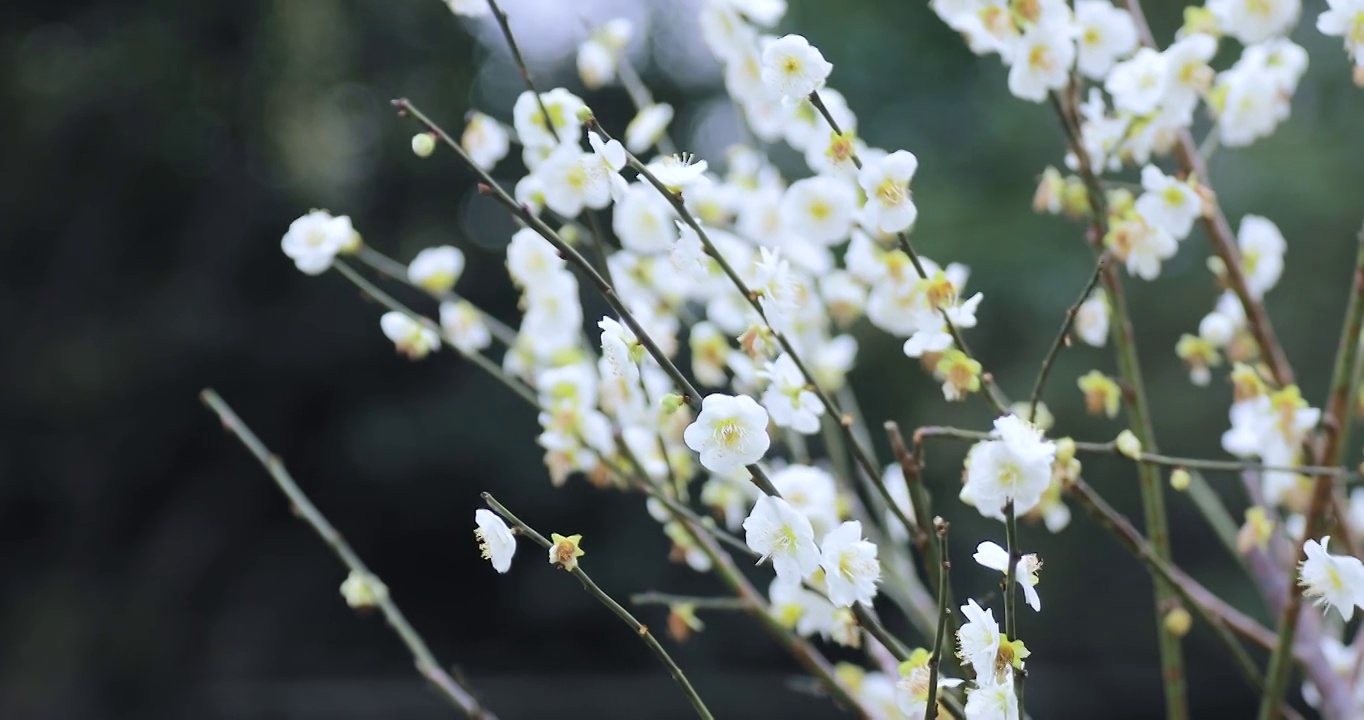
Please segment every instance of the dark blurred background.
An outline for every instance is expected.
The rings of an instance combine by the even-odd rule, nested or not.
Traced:
[[[685,703],[641,644],[570,580],[548,569],[528,545],[510,574],[499,577],[480,559],[470,530],[480,490],[491,490],[542,531],[583,532],[592,574],[618,598],[646,589],[719,594],[719,584],[663,561],[669,543],[635,497],[597,491],[578,480],[552,491],[533,439],[538,427],[528,409],[448,351],[416,364],[396,355],[377,327],[380,311],[334,274],[307,279],[281,254],[278,240],[292,219],[316,206],[351,215],[370,244],[404,261],[429,244],[464,246],[470,265],[459,290],[504,319],[515,320],[515,300],[500,259],[511,225],[447,153],[419,161],[407,147],[414,126],[393,116],[387,100],[406,95],[455,131],[471,107],[508,121],[519,84],[493,26],[462,23],[438,0],[396,2],[305,0],[105,3],[9,0],[0,7],[0,311],[9,327],[0,378],[0,718],[448,718],[450,712],[413,674],[409,658],[378,617],[356,618],[337,594],[344,570],[287,507],[262,471],[195,399],[201,387],[215,386],[293,470],[302,485],[380,575],[443,660],[459,665],[502,717],[687,717]],[[1029,212],[1035,176],[1062,153],[1051,109],[1008,98],[998,60],[974,58],[923,3],[795,0],[783,28],[806,34],[837,67],[831,83],[847,95],[869,143],[917,152],[918,246],[933,259],[967,262],[987,300],[971,342],[1007,390],[1023,395],[1062,315],[1092,266],[1076,225]],[[1215,156],[1211,178],[1234,225],[1246,211],[1270,216],[1289,239],[1286,275],[1269,302],[1308,399],[1322,403],[1364,200],[1364,93],[1351,86],[1342,49],[1310,28],[1322,3],[1310,2],[1297,39],[1313,56],[1289,120],[1270,140]],[[1156,717],[1161,711],[1149,582],[1136,564],[1080,514],[1062,535],[1025,528],[1024,545],[1044,556],[1044,613],[1024,615],[1020,632],[1033,652],[1027,697],[1034,717]],[[581,90],[570,63],[584,18],[634,17],[643,29],[631,52],[652,88],[679,109],[674,136],[715,162],[735,135],[718,75],[696,35],[695,0],[505,0],[541,84]],[[1163,449],[1215,458],[1231,392],[1222,378],[1192,390],[1172,348],[1215,300],[1198,231],[1156,282],[1128,281]],[[752,622],[711,613],[705,631],[674,652],[721,717],[832,717],[831,706],[790,686],[797,669]],[[869,419],[986,427],[980,404],[949,405],[891,339],[862,327],[857,385]],[[1178,562],[1261,619],[1266,611],[1184,497],[1169,498]],[[1195,717],[1248,714],[1253,696],[1203,628],[1186,642]],[[1090,368],[1112,369],[1109,351],[1066,351],[1046,397],[1064,434],[1108,440],[1121,425],[1086,417],[1073,379]],[[961,447],[934,451],[928,481],[955,527],[953,552],[966,562],[976,541],[1000,533],[954,499]],[[1085,475],[1122,510],[1140,516],[1131,467],[1090,461]],[[617,131],[632,114],[622,91],[584,94]],[[1158,36],[1168,43],[1180,17],[1168,0],[1148,7]],[[960,573],[958,595],[989,593],[989,574]],[[1238,515],[1245,503],[1233,477],[1212,476]],[[640,618],[661,627],[662,610],[645,608]],[[925,644],[890,613],[911,644]],[[513,181],[515,158],[498,172]]]

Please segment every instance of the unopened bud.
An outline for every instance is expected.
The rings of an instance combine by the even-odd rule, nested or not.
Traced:
[[[362,610],[371,609],[387,599],[388,595],[388,587],[375,576],[371,574],[352,571],[342,584],[340,590],[348,605],[353,609]]]
[[[678,410],[685,403],[685,399],[682,395],[674,393],[669,393],[664,396],[661,401],[661,407],[664,413],[670,415]]]
[[[1130,429],[1121,432],[1117,437],[1115,443],[1119,453],[1133,460],[1139,460],[1142,452],[1142,445],[1140,441]]]
[[[1166,613],[1163,620],[1166,630],[1177,637],[1183,637],[1190,631],[1192,624],[1192,617],[1188,610],[1181,607],[1176,607]]]
[[[1170,484],[1173,489],[1181,492],[1187,490],[1191,484],[1192,478],[1189,472],[1183,468],[1177,468],[1170,474]]]
[[[426,132],[412,136],[411,145],[414,154],[421,158],[426,158],[432,155],[436,147],[436,139],[432,133]]]

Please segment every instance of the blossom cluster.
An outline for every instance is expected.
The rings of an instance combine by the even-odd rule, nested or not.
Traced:
[[[795,636],[860,648],[877,599],[919,581],[912,562],[931,563],[925,513],[916,513],[912,464],[841,466],[830,438],[858,446],[859,417],[845,409],[860,331],[887,333],[930,376],[948,402],[983,397],[996,417],[966,454],[958,500],[999,525],[1007,547],[987,538],[975,544],[975,563],[1040,613],[1039,557],[1016,548],[1015,519],[1033,519],[1059,533],[1071,520],[1063,495],[1081,478],[1075,440],[1047,437],[1053,420],[1038,400],[1009,408],[963,339],[976,324],[984,296],[966,291],[969,268],[920,256],[910,239],[919,215],[912,188],[920,163],[911,150],[877,148],[858,135],[858,117],[831,83],[834,66],[805,36],[774,32],[786,12],[784,0],[704,0],[699,11],[702,41],[723,67],[725,88],[756,140],[787,145],[805,161],[802,177],[786,177],[759,147],[734,145],[719,163],[671,152],[673,108],[636,91],[637,115],[613,138],[582,97],[565,87],[521,93],[508,113],[471,111],[451,148],[487,179],[518,149],[524,171],[504,195],[520,223],[500,258],[519,297],[519,319],[506,327],[458,294],[466,256],[452,245],[424,249],[397,275],[440,303],[434,322],[399,306],[380,317],[381,330],[401,355],[417,361],[447,345],[522,393],[536,406],[545,467],[553,487],[580,475],[596,486],[640,491],[673,548],[672,558],[701,573],[723,569],[715,538],[725,534],[773,572],[762,611]],[[1163,166],[1203,110],[1213,119],[1217,142],[1234,149],[1267,138],[1287,117],[1308,56],[1286,37],[1302,12],[1297,0],[1213,0],[1189,11],[1173,43],[1163,50],[1147,45],[1133,14],[1104,0],[933,0],[931,7],[977,54],[1001,57],[1011,94],[1029,102],[1055,101],[1073,138],[1063,172],[1047,167],[1033,202],[1037,211],[1090,218],[1098,245],[1133,277],[1155,281],[1186,239],[1220,212],[1206,178]],[[1209,263],[1224,292],[1175,350],[1195,385],[1208,385],[1225,358],[1236,393],[1222,447],[1233,456],[1260,461],[1263,507],[1242,533],[1260,548],[1273,532],[1267,511],[1284,508],[1297,525],[1312,482],[1295,470],[1321,417],[1294,385],[1278,386],[1255,365],[1260,352],[1244,303],[1263,299],[1282,276],[1287,243],[1272,220],[1246,214],[1235,238],[1237,267]],[[989,605],[973,597],[961,606],[952,644],[963,679],[937,672],[942,658],[923,649],[894,668],[843,666],[839,682],[878,717],[920,717],[939,688],[960,694],[968,720],[1021,717],[1016,680],[1030,654],[1023,642],[1002,632]],[[369,253],[348,218],[316,209],[295,221],[281,240],[284,253],[310,276]],[[1299,578],[1309,594],[1349,616],[1364,600],[1364,564],[1308,540]],[[626,53],[637,29],[620,18],[591,29],[575,60],[584,89],[638,81]],[[1121,328],[1109,290],[1092,286],[1064,328],[1090,347],[1103,347]],[[475,519],[480,550],[498,573],[509,572],[518,537],[496,513],[480,509]],[[1346,38],[1347,51],[1364,67],[1364,5],[1341,0],[1320,16],[1319,30]],[[1096,369],[1076,380],[1090,412],[1116,418],[1132,389]],[[552,535],[549,563],[577,572],[583,537]],[[358,608],[386,599],[383,587],[354,576],[342,592]],[[1129,429],[1110,448],[1139,464],[1151,459]],[[430,158],[447,136],[431,128],[411,141],[415,155]],[[1239,60],[1219,72],[1211,65],[1228,38],[1240,44]],[[448,0],[455,14],[486,16],[483,0]],[[612,311],[588,316],[583,297],[600,290]],[[1351,501],[1351,523],[1364,528],[1363,492]],[[811,456],[806,439],[819,435],[828,457]],[[713,525],[695,519],[694,503],[716,516]],[[1240,293],[1224,280],[1233,270],[1244,282]]]

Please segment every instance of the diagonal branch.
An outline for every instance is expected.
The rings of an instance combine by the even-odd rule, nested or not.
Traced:
[[[641,623],[628,611],[598,586],[580,566],[566,568],[583,586],[586,591],[609,609],[634,631],[662,663],[687,697],[698,716],[707,720],[714,720],[712,715],[681,669],[662,646],[649,628]],[[485,492],[481,494],[485,503],[514,526],[519,533],[529,538],[544,549],[553,551],[553,544],[498,502],[490,493]]]
[[[1358,383],[1356,365],[1362,324],[1364,324],[1364,229],[1359,235],[1357,256],[1348,303],[1333,370],[1331,391],[1322,420],[1317,448],[1317,462],[1334,466],[1340,462],[1350,421],[1350,409]],[[1262,699],[1259,716],[1263,720],[1270,720],[1285,694],[1292,667],[1292,649],[1302,607],[1302,587],[1296,582],[1290,582],[1279,625],[1279,642],[1271,658],[1269,673],[1269,685]],[[1302,536],[1297,541],[1294,555],[1295,579],[1297,564],[1305,560],[1305,542],[1317,537],[1325,526],[1327,510],[1334,495],[1333,476],[1325,475],[1320,477],[1314,487]]]
[[[289,500],[295,513],[306,522],[352,572],[364,576],[373,575],[342,536],[299,488],[279,458],[270,451],[214,390],[205,388],[199,397],[219,418],[225,430],[235,435],[262,466]],[[413,655],[418,672],[438,689],[449,701],[469,718],[476,720],[496,720],[495,715],[480,704],[471,690],[463,682],[444,670],[422,638],[410,624],[391,598],[384,594],[375,599],[386,620]]]

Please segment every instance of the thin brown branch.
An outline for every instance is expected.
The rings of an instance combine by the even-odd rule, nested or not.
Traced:
[[[263,467],[288,499],[296,514],[307,523],[351,572],[366,577],[375,577],[340,533],[313,504],[293,479],[278,456],[272,453],[214,390],[205,388],[200,394],[201,401],[218,416],[225,430],[233,434]],[[496,720],[495,715],[481,704],[463,681],[444,670],[422,638],[387,594],[382,594],[374,599],[385,619],[413,655],[417,671],[442,693],[445,698],[468,717],[478,720]]]

